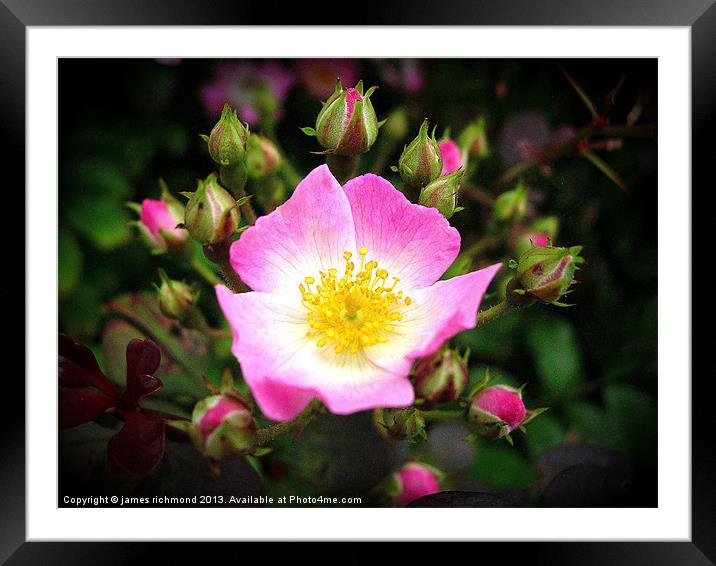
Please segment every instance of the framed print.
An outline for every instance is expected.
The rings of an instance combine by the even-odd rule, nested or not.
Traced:
[[[11,564],[125,562],[146,552],[138,541],[405,541],[492,542],[524,559],[546,564],[708,564],[715,558],[713,441],[708,437],[709,381],[691,375],[691,185],[706,173],[713,125],[715,8],[708,2],[623,2],[596,12],[587,3],[478,6],[449,3],[441,13],[386,7],[348,27],[287,12],[159,2],[138,11],[98,4],[3,1],[3,116],[9,138],[9,187],[26,187],[26,382],[9,381],[10,399],[26,399],[4,437],[1,556]],[[370,546],[356,546],[355,555],[369,559]]]

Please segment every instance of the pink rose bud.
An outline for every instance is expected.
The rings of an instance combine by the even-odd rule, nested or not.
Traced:
[[[197,446],[205,455],[217,459],[249,453],[256,447],[256,427],[251,412],[240,402],[230,397],[222,395],[215,395],[204,399],[195,406],[192,417],[194,428],[192,432],[192,438]]]
[[[398,170],[403,181],[409,186],[416,188],[423,188],[439,177],[443,167],[440,149],[434,135],[434,129],[431,136],[428,132],[429,128],[428,120],[424,119],[418,134],[404,149],[398,161]]]
[[[398,506],[405,506],[417,499],[424,496],[439,492],[440,488],[438,479],[441,474],[433,468],[424,464],[416,463],[408,463],[393,475],[394,491],[393,499]]]
[[[344,90],[339,79],[332,95],[324,104],[317,118],[315,129],[309,128],[302,129],[305,133],[316,137],[320,145],[326,149],[326,153],[348,156],[353,156],[367,152],[377,139],[379,124],[370,98],[377,87],[372,87],[364,93],[362,81],[358,82],[355,88],[349,88]]]
[[[517,262],[516,269],[516,279],[522,287],[521,292],[526,293],[544,302],[563,306],[559,299],[568,292],[574,281],[575,272],[584,259],[578,255],[581,251],[581,246],[573,246],[569,248],[554,247],[549,245],[542,247],[533,247],[521,255]]]
[[[427,357],[418,360],[414,369],[414,386],[417,397],[424,400],[424,406],[428,407],[444,403],[455,401],[467,385],[468,377],[466,360],[455,351],[448,348],[444,348]]]
[[[183,250],[188,240],[187,230],[176,227],[183,222],[184,212],[184,207],[164,189],[161,200],[143,199],[139,212],[140,216],[139,227],[144,240],[151,249],[159,252]]]
[[[505,437],[525,420],[527,412],[521,397],[521,391],[504,385],[497,385],[481,390],[473,400],[468,410],[467,419],[473,426],[476,433],[482,436],[495,439]]]
[[[463,166],[461,152],[457,144],[452,139],[446,139],[439,142],[439,147],[442,160],[442,168],[441,175],[446,175],[455,172]]]

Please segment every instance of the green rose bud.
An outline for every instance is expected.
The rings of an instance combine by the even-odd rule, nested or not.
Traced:
[[[567,248],[545,246],[543,247],[534,247],[522,254],[516,263],[516,273],[515,278],[522,288],[515,291],[528,294],[544,302],[564,306],[559,300],[562,296],[566,294],[574,281],[575,272],[584,259],[579,256],[582,246],[574,246]]]
[[[247,139],[249,135],[248,127],[243,125],[238,118],[236,111],[227,104],[224,107],[220,118],[212,130],[208,138],[206,138],[210,155],[215,162],[221,165],[228,166],[235,166],[243,162],[245,156],[247,144]]]
[[[464,171],[460,169],[453,173],[440,177],[433,181],[421,190],[418,201],[422,206],[437,208],[445,218],[450,218],[456,211],[461,210],[457,206],[457,198]]]
[[[343,89],[339,79],[333,94],[325,103],[317,118],[315,129],[309,128],[303,128],[304,133],[316,137],[320,145],[326,149],[325,153],[346,156],[353,156],[367,152],[377,139],[378,130],[382,124],[378,122],[370,97],[377,87],[372,87],[364,93],[362,80],[353,88]]]
[[[248,176],[253,179],[257,179],[273,173],[278,169],[280,162],[280,155],[275,144],[265,137],[254,134],[249,137],[246,158],[246,165],[248,172]]]
[[[489,156],[489,147],[486,134],[485,118],[480,117],[468,125],[460,134],[457,139],[457,143],[461,150],[469,156],[479,159],[483,159]]]
[[[164,271],[160,270],[160,274],[161,284],[158,288],[158,301],[161,312],[170,319],[184,321],[188,321],[192,319],[197,295],[194,289],[189,285],[180,281],[170,279]]]
[[[468,377],[466,359],[450,348],[442,348],[430,356],[418,360],[413,371],[413,378],[416,397],[424,401],[424,406],[428,407],[444,403],[455,401],[467,385]]]
[[[219,184],[215,174],[210,174],[205,181],[199,181],[197,189],[191,196],[186,208],[185,217],[185,226],[193,238],[201,244],[214,244],[228,240],[237,230],[240,220],[240,213],[237,203],[228,191]]]
[[[397,440],[415,440],[418,438],[426,438],[424,414],[419,410],[411,407],[404,409],[376,409],[373,414],[375,423],[379,432],[385,437]]]
[[[416,188],[424,187],[439,177],[442,169],[442,160],[439,146],[433,129],[432,135],[428,135],[428,119],[422,123],[418,135],[404,149],[398,161],[398,171],[403,181],[409,186]]]
[[[493,205],[493,213],[497,221],[515,223],[520,222],[525,216],[527,209],[528,190],[520,182],[515,188],[498,196]]]

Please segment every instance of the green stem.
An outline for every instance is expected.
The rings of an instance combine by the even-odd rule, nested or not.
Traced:
[[[220,278],[218,277],[216,273],[209,268],[200,258],[194,256],[191,260],[190,264],[193,270],[206,281],[209,285],[213,286],[221,282]]]
[[[220,167],[220,183],[233,194],[237,201],[241,201],[240,209],[243,216],[250,225],[255,224],[257,217],[245,188],[247,177],[246,167],[243,163],[238,166],[231,167],[225,166]]]
[[[441,421],[462,420],[464,417],[464,411],[458,410],[432,410],[428,411],[424,411],[423,415],[426,420],[435,421]]]
[[[503,301],[495,305],[479,312],[478,314],[476,328],[491,322],[503,316],[512,310],[513,310],[513,306],[509,305],[507,301]]]
[[[326,162],[335,178],[342,184],[354,176],[358,166],[359,156],[348,156],[332,154],[326,154]]]
[[[262,428],[257,430],[256,437],[258,445],[262,445],[273,440],[277,437],[298,427],[301,431],[322,412],[323,406],[319,400],[314,399],[308,405],[297,417],[290,421],[282,422]]]

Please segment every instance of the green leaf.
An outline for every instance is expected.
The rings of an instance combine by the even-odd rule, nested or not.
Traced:
[[[564,393],[572,390],[579,386],[584,381],[581,357],[574,330],[572,326],[567,320],[555,316],[536,318],[528,327],[526,334],[526,343],[534,362],[537,374],[542,384],[547,391],[553,393]]]
[[[77,232],[87,239],[97,248],[103,251],[107,251],[118,247],[129,241],[131,237],[131,233],[128,223],[131,219],[127,210],[122,202],[105,195],[97,195],[96,197],[75,201],[68,206],[67,213],[70,224]]]
[[[83,260],[81,248],[71,231],[65,230],[60,230],[58,238],[58,282],[60,297],[69,294],[77,287],[81,277]]]
[[[299,129],[305,134],[309,136],[314,137],[316,136],[316,132],[314,128],[310,127],[303,127]]]
[[[550,413],[541,415],[535,420],[531,422],[527,428],[526,442],[528,450],[532,456],[537,456],[554,446],[560,444],[564,439],[566,432],[565,427],[555,415]]]
[[[657,424],[657,409],[655,400],[633,386],[621,384],[613,384],[606,387],[604,394],[606,410],[609,420],[613,422],[618,432],[618,448],[636,460],[640,460],[656,454]]]
[[[527,487],[537,480],[537,472],[530,464],[528,460],[516,450],[504,443],[495,443],[481,442],[477,447],[475,460],[471,469],[474,476],[490,488],[495,489],[522,488]]]

